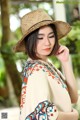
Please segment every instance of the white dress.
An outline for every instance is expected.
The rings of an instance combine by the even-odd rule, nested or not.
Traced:
[[[23,72],[23,77],[22,88],[21,95],[20,114],[20,120],[57,120],[58,115],[58,111],[71,112],[72,108],[71,101],[66,84],[65,83],[64,77],[61,72],[50,63],[45,62],[41,60],[27,60],[24,67]]]

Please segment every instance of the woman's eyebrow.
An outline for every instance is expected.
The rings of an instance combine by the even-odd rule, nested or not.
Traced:
[[[39,33],[38,36],[44,36],[46,34],[43,33]],[[54,32],[50,32],[48,35],[54,34]]]
[[[40,36],[41,34],[43,36],[45,34],[42,33],[37,34]]]
[[[50,32],[49,35],[54,34],[54,32]]]
[[[37,35],[46,35],[44,33],[40,33]],[[54,34],[54,32],[53,32],[51,32],[47,35]]]

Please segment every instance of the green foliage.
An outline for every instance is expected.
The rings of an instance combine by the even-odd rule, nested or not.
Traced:
[[[1,26],[0,28],[0,48],[1,46],[1,41],[2,33]],[[1,25],[1,20],[0,22],[0,27]]]
[[[74,22],[72,26],[72,30],[70,32],[67,36],[68,37],[66,37],[61,40],[61,44],[63,44],[67,46],[69,48],[71,56],[72,56],[72,60],[73,68],[75,69],[73,69],[76,76],[77,77],[79,77],[80,75],[79,71],[80,73],[80,21],[75,21],[77,22]]]
[[[2,58],[0,54],[0,86],[1,88],[5,86],[6,84],[6,80],[5,75],[6,77],[5,73],[6,75],[5,70],[4,63]]]
[[[30,4],[26,4],[22,3],[24,4],[16,4],[18,5],[13,4],[10,12],[12,14],[16,14],[14,13],[18,14],[21,9],[23,9],[28,8],[26,9],[31,8],[31,5]]]
[[[60,63],[58,59],[54,56],[50,56],[49,59],[49,61],[50,59],[52,63],[59,69],[60,69]]]
[[[20,27],[16,29],[15,34],[15,38],[18,40],[20,40],[22,36],[22,33]]]

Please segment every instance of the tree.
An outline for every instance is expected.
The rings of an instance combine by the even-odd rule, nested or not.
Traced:
[[[13,58],[14,54],[11,50],[11,46],[8,46],[8,43],[10,40],[11,31],[10,30],[9,15],[9,3],[11,3],[7,0],[1,0],[1,14],[2,28],[2,33],[1,48],[1,52],[5,65],[7,73],[8,73],[14,87],[14,89],[16,96],[18,100],[18,103],[20,98],[21,84],[21,79],[20,75],[17,70],[15,62]]]

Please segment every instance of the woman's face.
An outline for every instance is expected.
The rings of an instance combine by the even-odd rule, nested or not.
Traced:
[[[37,43],[36,54],[39,58],[46,59],[47,57],[51,52],[54,46],[55,42],[55,38],[54,33],[51,27],[49,26],[43,26],[45,27],[41,27],[39,30],[37,39]]]

